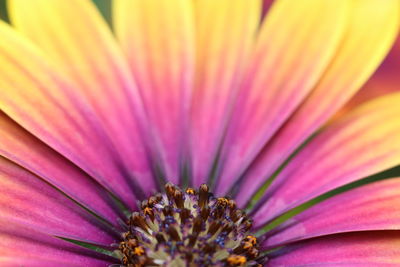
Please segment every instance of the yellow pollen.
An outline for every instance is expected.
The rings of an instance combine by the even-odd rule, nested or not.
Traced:
[[[144,249],[140,246],[136,247],[135,246],[133,253],[135,254],[133,255],[137,255],[140,256],[144,254]]]
[[[227,258],[227,263],[228,261],[229,265],[234,266],[243,266],[246,262],[246,257],[239,255],[232,255]]]
[[[195,194],[195,190],[192,188],[187,188],[186,191],[187,194],[194,195]]]
[[[144,214],[149,215],[153,214],[152,213],[152,209],[148,207],[144,208]]]
[[[220,205],[227,206],[229,202],[228,199],[221,197],[222,198],[218,198],[217,200]]]
[[[243,246],[244,249],[247,250],[253,247],[253,244],[249,242],[245,242]]]
[[[251,244],[255,245],[257,244],[257,240],[256,237],[249,235],[247,236],[246,236],[245,240],[248,242],[253,243]]]

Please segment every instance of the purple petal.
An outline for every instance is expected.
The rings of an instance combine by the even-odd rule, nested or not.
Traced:
[[[302,150],[293,159],[276,178],[268,189],[264,198],[260,200],[260,207],[256,208],[254,217],[256,226],[259,226],[280,214],[319,195],[341,186],[400,164],[400,119],[400,106],[396,104],[400,101],[400,92],[379,98],[363,105],[338,121],[325,129]]]
[[[102,187],[94,180],[73,164],[22,128],[3,113],[0,113],[0,154],[42,178],[49,183],[83,205],[89,208],[110,221],[115,223],[118,216],[116,212],[112,209],[109,197],[105,196],[106,190]]]
[[[0,157],[0,216],[3,220],[0,230],[7,225],[3,224],[20,224],[33,229],[40,231],[49,235],[55,235],[73,239],[108,245],[114,242],[118,236],[113,232],[111,232],[110,227],[100,223],[95,217],[77,205],[61,193],[26,170],[5,159]]]
[[[93,267],[107,266],[118,261],[109,257],[72,244],[54,237],[52,237],[34,229],[16,223],[12,223],[0,217],[0,265],[6,267],[26,266],[33,267],[45,266],[48,267],[60,266]]]
[[[333,197],[306,210],[293,218],[278,229],[278,232],[267,238],[263,245],[265,247],[274,247],[291,242],[319,236],[352,231],[383,230],[400,230],[400,178],[396,178],[378,182],[355,189]]]
[[[69,83],[60,70],[43,56],[41,52],[30,42],[10,27],[0,23],[0,34],[2,38],[0,45],[0,85],[2,89],[0,93],[0,107],[4,112],[24,128],[77,165],[93,177],[101,184],[134,207],[136,203],[136,199],[132,191],[140,189],[131,182],[133,182],[128,171],[124,168],[115,148],[109,139],[92,111],[85,103],[84,99],[78,95],[79,89],[74,87],[72,83]]]
[[[114,160],[118,157],[126,171],[125,176],[132,175],[148,193],[154,189],[154,183],[149,165],[148,158],[141,135],[142,128],[140,123],[146,123],[141,97],[129,72],[129,68],[122,52],[108,26],[92,1],[68,0],[27,2],[15,0],[9,2],[9,12],[12,24],[17,30],[25,35],[45,53],[46,58],[55,63],[56,67],[74,86],[70,91],[75,99],[80,99],[91,108],[92,114],[84,114],[88,116],[94,116],[109,140],[116,149]],[[110,169],[107,165],[117,163],[101,155],[99,147],[92,143],[85,142],[86,146],[80,152],[99,152],[99,156],[105,161],[97,169]],[[64,101],[60,101],[61,107],[67,108]],[[25,63],[30,60],[21,55]],[[75,109],[80,110],[77,102]],[[119,176],[114,174],[114,180]],[[99,129],[91,129],[95,131]]]
[[[400,231],[377,231],[375,232],[367,232],[340,234],[314,239],[305,242],[301,242],[289,246],[273,254],[268,262],[266,266],[276,267],[291,266],[400,266]]]
[[[298,107],[311,91],[334,56],[345,29],[347,3],[343,2],[315,1],[277,1],[272,7],[260,28],[247,68],[239,91],[222,152],[222,160],[224,167],[217,189],[217,194],[225,194],[230,187],[235,183],[265,145]]]
[[[383,6],[381,0],[370,0],[366,1],[358,1],[351,5],[349,10],[346,33],[335,55],[316,85],[304,101],[263,149],[244,177],[242,185],[246,190],[239,195],[237,199],[239,205],[243,205],[254,193],[266,179],[270,177],[301,144],[325,123],[354,95],[377,68],[389,50],[398,32],[398,16],[396,12],[399,8],[397,1],[390,1]],[[287,72],[292,74],[292,69]],[[351,2],[345,1],[348,5]],[[264,121],[259,124],[264,125]],[[271,105],[275,105],[274,101]]]

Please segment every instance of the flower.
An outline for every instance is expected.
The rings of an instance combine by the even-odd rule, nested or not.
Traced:
[[[399,77],[397,74],[400,70],[400,62],[397,60],[400,56],[400,36],[398,36],[391,50],[385,59],[374,74],[362,88],[345,106],[339,113],[340,114],[344,113],[345,111],[353,108],[367,101],[389,93],[393,93],[398,91],[398,85],[400,82]]]
[[[84,0],[10,0],[8,9],[12,24],[0,23],[0,154],[0,261],[2,266],[139,266],[147,263],[176,265],[191,261],[206,265],[249,266],[261,263],[266,266],[351,265],[375,266],[400,264],[400,215],[399,210],[400,180],[396,178],[367,183],[362,179],[400,164],[400,93],[393,92],[351,107],[342,114],[329,121],[357,92],[379,66],[393,43],[399,26],[399,2],[395,0],[344,0],[332,1],[310,0],[277,0],[263,8],[260,0],[113,0],[113,25],[116,38],[91,2]]]

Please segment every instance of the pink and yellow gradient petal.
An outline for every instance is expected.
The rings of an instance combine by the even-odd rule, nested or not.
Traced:
[[[18,267],[22,266],[37,267],[52,267],[56,266],[69,267],[102,267],[114,263],[118,263],[114,259],[95,252],[88,249],[80,248],[70,243],[51,236],[37,230],[29,228],[22,224],[15,223],[11,223],[0,217],[0,266],[5,267]]]
[[[377,182],[343,193],[319,203],[296,216],[277,228],[274,232],[272,236],[268,237],[262,246],[267,249],[289,243],[297,241],[325,235],[348,232],[380,230],[400,230],[400,177]]]
[[[400,266],[400,231],[372,231],[370,232],[364,232],[341,234],[313,239],[309,241],[291,245],[274,253],[270,258],[266,266],[276,267],[291,266],[374,266],[378,267],[383,266]]]
[[[129,72],[128,65],[109,28],[92,2],[88,0],[40,0],[36,1],[10,0],[9,5],[10,16],[13,26],[36,44],[45,52],[45,56],[57,66],[74,86],[72,94],[75,98],[84,99],[93,110],[96,117],[115,147],[125,167],[136,179],[141,176],[140,185],[148,191],[154,186],[146,152],[141,137],[142,129],[138,122],[145,122],[143,107],[139,93]]]
[[[116,234],[107,229],[98,219],[69,199],[59,191],[53,188],[38,177],[17,165],[1,157],[0,158],[0,218],[3,223],[0,226],[0,230],[7,224],[19,224],[29,228],[34,229],[47,235],[60,236],[104,245],[108,245],[115,240]]]
[[[397,39],[391,50],[385,59],[374,74],[357,94],[344,106],[340,112],[340,114],[344,114],[345,112],[350,110],[367,101],[372,99],[386,94],[400,91],[400,31]]]
[[[334,57],[314,88],[305,100],[263,149],[244,177],[244,181],[242,185],[249,190],[238,196],[238,203],[244,204],[263,182],[272,175],[297,148],[332,116],[350,99],[377,68],[394,42],[399,28],[399,21],[400,3],[396,0],[387,0],[384,5],[380,0],[355,0],[346,2],[352,6],[346,32]]]
[[[192,1],[182,0],[126,0],[124,1],[114,1],[114,22],[116,34],[127,57],[133,75],[140,91],[149,120],[148,126],[153,130],[154,139],[146,140],[152,144],[152,155],[155,159],[158,167],[163,169],[167,179],[177,184],[180,172],[182,154],[186,148],[184,144],[187,137],[184,133],[188,132],[188,117],[194,68],[194,22]]]
[[[116,223],[118,216],[117,211],[113,210],[109,203],[110,199],[104,190],[96,181],[66,159],[43,143],[9,118],[4,113],[0,112],[0,155],[12,161],[40,177],[53,186],[84,206],[111,222]]]
[[[260,29],[244,79],[241,83],[237,101],[228,130],[226,140],[222,152],[221,160],[225,165],[217,189],[218,194],[226,193],[230,185],[234,184],[263,146],[274,134],[307,95],[318,80],[334,55],[344,32],[349,10],[348,1],[336,1],[302,0],[298,1],[278,0],[272,6]]]
[[[117,153],[90,109],[83,100],[76,95],[77,89],[72,86],[57,67],[46,59],[39,49],[28,40],[4,23],[0,21],[0,70],[1,74],[0,81],[0,108],[17,123],[81,168],[109,190],[119,196],[133,207],[136,205],[135,197],[132,193],[132,187],[127,177],[123,175]]]
[[[255,226],[259,226],[284,212],[317,196],[343,185],[368,176],[400,164],[400,113],[400,93],[394,93],[368,102],[325,129],[305,146],[288,164],[278,175],[272,183],[259,203],[260,206],[254,214]]]
[[[254,40],[260,23],[261,1],[257,0],[252,1],[244,0],[200,0],[195,2],[194,6],[196,22],[196,72],[191,113],[191,154],[193,173],[193,182],[195,186],[205,183],[211,171],[219,147],[227,126],[228,119],[231,114],[234,102],[244,70],[247,65],[250,52],[254,45]]]

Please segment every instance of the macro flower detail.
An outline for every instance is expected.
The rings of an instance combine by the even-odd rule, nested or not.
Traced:
[[[226,198],[216,198],[210,195],[208,186],[204,184],[197,190],[189,188],[184,191],[167,182],[165,189],[165,194],[160,194],[151,197],[141,203],[141,212],[134,212],[129,219],[128,230],[124,235],[124,239],[119,246],[120,251],[123,255],[122,260],[124,265],[152,265],[183,266],[187,265],[204,266],[216,266],[220,265],[237,266],[259,266],[263,259],[258,259],[259,255],[257,238],[248,233],[252,225],[251,221],[244,212],[237,208],[235,202]]]
[[[112,0],[112,23],[108,24],[91,0],[8,0],[6,8],[11,21],[0,23],[0,266],[194,266],[395,266],[400,264],[400,178],[375,176],[400,164],[400,79],[391,71],[399,69],[399,39],[393,48],[400,26],[400,2],[396,0],[190,0]]]

